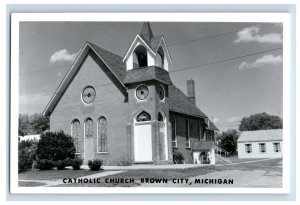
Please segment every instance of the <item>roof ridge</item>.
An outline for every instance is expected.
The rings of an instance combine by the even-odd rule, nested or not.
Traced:
[[[101,49],[109,53],[117,56],[123,59],[123,57],[121,57],[121,55],[115,53],[105,48],[99,46],[95,44],[88,41],[87,40],[87,44],[89,44],[93,46]]]

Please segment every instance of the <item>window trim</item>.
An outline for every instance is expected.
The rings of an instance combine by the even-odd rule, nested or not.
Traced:
[[[172,138],[172,146],[173,148],[177,148],[178,147],[177,140],[177,133],[176,129],[177,127],[176,123],[177,121],[175,116],[173,113],[172,117],[174,121],[174,136],[175,140],[173,140],[173,135]],[[175,143],[175,146],[173,146],[173,143]]]
[[[246,145],[245,143],[245,150],[246,154],[252,154],[253,152],[252,148],[252,144],[251,143],[247,143]],[[247,145],[249,145],[249,153],[247,150]]]
[[[189,120],[190,119],[186,118],[186,127],[187,125],[186,129],[187,133],[185,134],[187,134],[186,139],[185,147],[188,149],[192,148],[191,147],[190,133]],[[188,147],[187,145],[188,143]]]
[[[273,142],[273,152],[275,153],[281,153],[281,143],[279,142]],[[274,145],[279,145],[277,147]],[[276,147],[278,151],[276,152]]]
[[[108,154],[108,149],[107,145],[108,139],[107,122],[107,121],[106,117],[102,116],[100,116],[97,121],[97,153],[100,154]],[[103,151],[99,151],[99,136],[100,138],[99,131],[99,123],[101,118],[102,118],[106,120],[106,151],[102,152]]]
[[[86,134],[86,130],[87,120],[89,120],[89,118],[92,122],[92,125],[94,125],[94,121],[92,119],[93,118],[87,117],[84,122],[84,136],[85,140],[87,138],[93,138],[94,137],[94,133],[93,132],[91,137],[87,137]],[[92,127],[93,129],[93,126]]]
[[[261,153],[265,154],[267,151],[266,147],[266,143],[259,143],[259,153]]]
[[[80,125],[80,121],[76,118],[72,120],[71,123],[71,136],[74,141],[75,138],[73,136],[73,130],[74,122],[77,121],[79,122],[79,127]],[[79,153],[77,147],[76,149],[76,144],[75,147],[75,155],[81,154],[80,150],[79,149]],[[76,137],[78,140],[79,148],[80,148],[80,144],[79,144],[81,140],[80,139],[79,134],[78,137]],[[81,129],[77,130],[77,133],[79,130]]]

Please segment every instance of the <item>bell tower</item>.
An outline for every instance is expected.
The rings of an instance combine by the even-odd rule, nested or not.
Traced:
[[[168,49],[163,36],[155,37],[153,33],[149,22],[144,22],[140,34],[137,34],[126,53],[123,59],[126,64],[126,75],[124,79],[124,83],[128,89],[128,100],[131,114],[130,119],[131,123],[132,149],[133,150],[132,159],[133,163],[151,163],[155,164],[172,163],[172,144],[169,120],[169,109],[168,86],[172,84],[168,71],[171,60]]]

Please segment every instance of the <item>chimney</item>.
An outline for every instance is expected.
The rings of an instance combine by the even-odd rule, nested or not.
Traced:
[[[189,79],[191,80],[187,80],[187,96],[191,102],[195,105],[196,104],[195,101],[195,84],[193,79]]]

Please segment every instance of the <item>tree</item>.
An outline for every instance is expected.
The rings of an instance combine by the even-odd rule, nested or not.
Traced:
[[[46,117],[44,116],[40,113],[36,113],[30,116],[27,114],[19,114],[19,135],[24,136],[22,135],[33,134],[39,134],[49,129],[49,117]]]
[[[240,134],[237,130],[233,129],[230,129],[225,132],[221,132],[223,133],[217,135],[216,139],[219,147],[232,155],[236,153],[237,151],[237,140]]]
[[[37,156],[39,160],[51,160],[53,161],[64,160],[68,158],[72,158],[71,159],[75,158],[75,147],[73,143],[73,138],[69,135],[65,134],[62,130],[58,132],[49,132],[43,133],[40,135],[40,139],[38,143],[37,152]]]
[[[30,123],[31,125],[33,130],[38,134],[43,133],[41,132],[45,131],[49,129],[49,118],[44,116],[41,114],[36,114],[36,113],[30,117]]]
[[[267,114],[268,113],[262,112],[264,113],[260,113],[252,115],[248,117],[245,117],[243,118],[239,127],[239,130],[242,131],[263,130],[272,129],[282,129],[283,125],[282,124],[282,120],[280,117]]]

